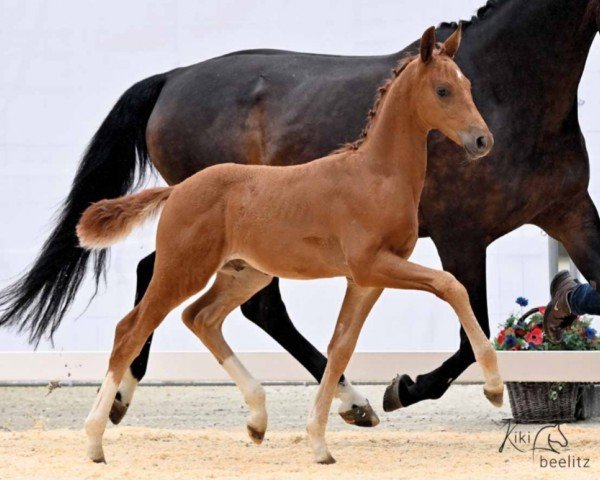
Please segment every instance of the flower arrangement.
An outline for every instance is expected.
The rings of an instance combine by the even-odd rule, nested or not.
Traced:
[[[513,417],[515,421],[523,423],[545,423],[559,421],[572,421],[589,418],[598,412],[596,405],[600,405],[600,389],[590,383],[574,382],[534,382],[513,381],[506,383]],[[521,312],[512,314],[500,325],[501,329],[493,342],[495,350],[516,351],[586,350],[600,350],[597,331],[591,326],[591,318],[583,316],[577,318],[564,330],[562,342],[555,344],[545,339],[542,322],[546,307],[532,308],[523,313],[523,309],[528,306],[528,299],[519,296],[516,300]]]
[[[528,351],[535,350],[600,350],[597,331],[591,325],[592,319],[585,316],[578,317],[571,325],[566,328],[561,342],[557,344],[545,340],[542,324],[545,307],[538,307],[520,315],[514,313],[500,326],[501,330],[493,342],[496,350],[508,350],[515,351],[524,350]],[[523,297],[517,297],[516,302],[522,309],[528,305],[528,300]]]

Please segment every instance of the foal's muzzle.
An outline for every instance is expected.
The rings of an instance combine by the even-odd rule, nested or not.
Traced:
[[[485,156],[490,153],[494,143],[493,135],[488,131],[477,128],[478,129],[473,128],[466,132],[459,134],[464,147],[470,158],[477,159]]]

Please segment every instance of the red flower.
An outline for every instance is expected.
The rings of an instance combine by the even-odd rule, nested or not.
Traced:
[[[504,343],[505,336],[505,332],[503,329],[499,334],[497,340],[498,344],[501,345]]]
[[[543,315],[545,314],[546,307],[542,306],[540,307],[538,307],[538,312]]]
[[[526,334],[525,338],[528,343],[535,345],[539,345],[542,343],[543,339],[543,332],[540,328],[536,327],[531,331]]]

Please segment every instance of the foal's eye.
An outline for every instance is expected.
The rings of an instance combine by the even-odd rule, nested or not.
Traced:
[[[450,91],[447,87],[443,86],[439,87],[437,87],[436,92],[439,97],[442,98],[448,97],[450,95]]]

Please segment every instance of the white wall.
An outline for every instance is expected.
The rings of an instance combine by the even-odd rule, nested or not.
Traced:
[[[301,2],[267,1],[203,1],[183,0],[164,2],[108,0],[100,1],[0,0],[0,165],[0,214],[2,230],[0,237],[0,286],[6,285],[33,261],[52,224],[52,216],[68,190],[82,151],[118,96],[133,83],[149,75],[239,49],[262,47],[344,54],[380,54],[399,50],[417,38],[427,25],[469,17],[485,0],[431,0],[341,1],[305,0]],[[133,305],[136,261],[153,250],[154,226],[149,225],[113,250],[107,285],[84,313],[92,285],[88,282],[55,338],[56,350],[107,350],[111,347],[115,322]],[[357,350],[380,351],[454,350],[458,344],[458,323],[448,306],[431,295],[414,292],[386,292],[366,325]],[[538,229],[527,226],[495,243],[488,251],[488,296],[493,327],[513,308],[516,296],[525,295],[536,305],[546,302],[547,280],[547,238]],[[302,332],[320,348],[325,349],[343,294],[343,280],[305,282],[283,281],[282,290],[289,312]],[[595,42],[581,86],[581,119],[592,161],[592,191],[600,202],[600,185],[596,171],[600,155],[599,97],[600,73],[599,42]],[[234,349],[242,351],[277,351],[277,345],[236,311],[226,323],[226,334]],[[169,316],[156,335],[155,350],[201,350],[199,342],[182,326],[177,312]],[[439,268],[439,258],[431,241],[421,240],[412,259]],[[1,329],[0,351],[29,349],[25,339]],[[45,342],[41,350],[52,348]]]

